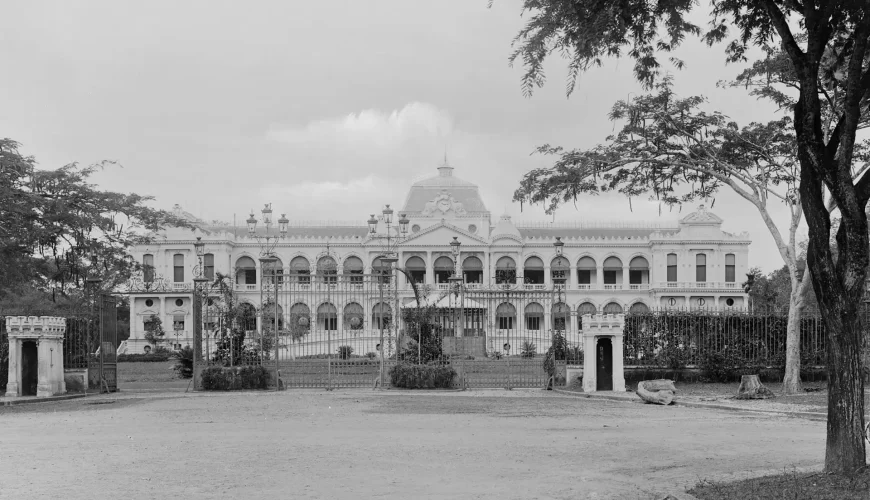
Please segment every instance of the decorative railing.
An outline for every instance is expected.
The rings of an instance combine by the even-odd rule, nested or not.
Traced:
[[[696,289],[739,289],[739,284],[735,282],[716,282],[712,281],[702,282],[684,282],[675,281],[671,282],[658,282],[656,288],[673,288]]]

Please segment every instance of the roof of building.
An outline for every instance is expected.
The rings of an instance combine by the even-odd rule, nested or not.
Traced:
[[[664,230],[652,228],[614,228],[610,229],[606,228],[520,228],[519,231],[523,238],[554,238],[559,235],[563,240],[573,238],[645,238],[656,232],[669,233],[674,233],[678,230]]]
[[[511,237],[520,239],[522,236],[520,232],[511,221],[511,217],[506,214],[501,216],[499,221],[493,229],[491,233],[491,238],[494,240],[500,237]]]
[[[711,212],[708,212],[703,204],[698,207],[698,210],[689,214],[679,221],[684,224],[721,224],[724,220]]]
[[[445,158],[445,163],[438,168],[438,175],[424,179],[413,184],[410,189],[401,212],[411,214],[438,216],[452,211],[454,215],[463,215],[469,213],[475,213],[488,212],[475,184],[453,176],[453,167],[447,164]]]

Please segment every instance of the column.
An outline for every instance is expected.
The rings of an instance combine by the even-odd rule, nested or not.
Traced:
[[[18,338],[9,338],[9,345],[8,376],[6,397],[16,397],[20,395],[20,363],[21,343]]]
[[[488,285],[492,284],[494,280],[492,280],[491,257],[489,249],[485,249],[484,258],[484,266],[482,279],[482,283]]]
[[[426,285],[434,286],[435,282],[434,275],[434,262],[433,258],[432,251],[427,251],[426,266],[426,277],[425,281]]]
[[[625,384],[623,360],[623,335],[621,330],[618,334],[612,337],[612,369],[613,391],[616,392],[625,392]]]
[[[544,270],[544,282],[545,288],[550,289],[554,286],[553,285],[551,273],[551,269],[549,265],[545,265]]]
[[[623,279],[623,289],[628,290],[630,289],[629,266],[627,265],[623,265],[622,275]]]
[[[569,275],[567,281],[568,289],[576,289],[578,284],[578,280],[576,263],[572,263],[569,268]]]
[[[585,333],[590,327],[584,324],[584,334],[583,341],[584,357],[583,376],[582,383],[584,392],[595,392],[597,388],[596,371],[596,337],[593,335],[586,335]]]
[[[603,266],[604,265],[598,265],[596,269],[596,286],[598,290],[602,290],[604,289]]]

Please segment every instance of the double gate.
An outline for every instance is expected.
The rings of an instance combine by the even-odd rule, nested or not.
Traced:
[[[100,392],[114,392],[118,390],[117,381],[117,359],[118,337],[117,300],[114,296],[102,295],[99,301],[99,347],[97,351],[97,366]]]
[[[554,292],[550,290],[529,290],[522,287],[472,287],[450,288],[447,284],[422,286],[415,291],[401,274],[398,281],[383,281],[376,275],[358,275],[315,274],[272,277],[264,276],[259,290],[235,290],[242,302],[260,303],[262,307],[244,306],[248,311],[234,317],[228,326],[220,306],[222,298],[210,294],[203,309],[203,348],[208,364],[261,364],[271,371],[277,369],[285,387],[317,388],[372,387],[381,372],[381,352],[385,372],[398,363],[438,363],[452,365],[468,387],[543,387],[549,376],[544,367],[544,358],[554,341],[554,331],[565,337],[578,335],[570,319],[553,312]],[[417,323],[407,320],[408,310],[417,308],[417,296],[428,311],[427,321],[437,326],[427,339],[423,339]],[[421,358],[414,352],[419,343],[437,344],[437,354]],[[234,348],[236,353],[228,357],[218,352],[219,346]],[[243,336],[244,346],[226,340],[227,335]],[[564,373],[564,356],[556,362],[556,370]],[[239,357],[241,350],[254,354]]]

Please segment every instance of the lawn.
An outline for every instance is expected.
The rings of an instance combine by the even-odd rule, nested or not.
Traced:
[[[757,500],[778,499],[801,500],[865,500],[870,497],[870,470],[866,470],[852,478],[815,473],[798,474],[794,472],[739,481],[723,483],[703,481],[687,492],[702,500]]]
[[[120,390],[179,389],[187,387],[189,380],[179,378],[173,369],[175,361],[165,362],[118,362],[118,385]]]

